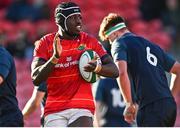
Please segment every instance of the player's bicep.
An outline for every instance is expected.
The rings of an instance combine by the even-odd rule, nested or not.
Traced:
[[[127,75],[127,62],[123,60],[118,60],[120,61],[116,61],[116,64],[119,70],[119,75],[125,74],[126,73]]]
[[[105,55],[101,57],[102,64],[114,63],[113,62],[113,60],[111,56],[107,54],[105,54]]]
[[[172,73],[176,74],[180,73],[180,63],[176,61],[172,67],[170,71]]]
[[[31,75],[33,79],[33,76],[37,74],[38,72],[38,70],[45,62],[46,64],[46,60],[45,60],[41,58],[35,57],[32,62],[31,67]]]

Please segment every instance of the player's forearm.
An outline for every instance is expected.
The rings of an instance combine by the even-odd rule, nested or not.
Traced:
[[[100,106],[101,102],[97,101],[96,104],[95,114],[94,119],[94,127],[100,127],[100,122],[101,118],[100,114],[101,116],[100,111],[101,111],[100,108],[101,104]]]
[[[119,74],[118,69],[114,63],[108,63],[110,64],[102,65],[102,68],[98,74],[98,75],[107,77],[116,78],[120,75]]]
[[[175,98],[180,91],[180,73],[179,73],[177,74],[176,74],[173,85],[172,89],[172,93]]]
[[[28,103],[27,103],[22,111],[22,112],[24,119],[27,119],[29,116],[30,115],[36,110],[38,106],[30,100],[29,99]]]
[[[119,72],[117,67],[115,63],[114,63],[112,59],[109,55],[105,55],[105,56],[101,58],[102,63],[102,67],[100,71],[98,73],[99,75],[107,77],[116,78],[119,76]]]
[[[132,103],[131,88],[130,81],[128,77],[128,74],[127,73],[123,73],[119,75],[121,76],[118,78],[119,80],[120,91],[121,91],[123,98],[126,103]]]
[[[32,78],[34,85],[39,86],[41,82],[42,83],[44,81],[46,81],[49,76],[49,75],[53,70],[56,63],[55,63],[52,61],[53,57],[50,59],[44,64],[32,70]]]
[[[99,123],[100,125],[100,120],[97,114],[98,113],[95,113],[93,125],[95,127],[100,127],[100,126]]]
[[[180,91],[180,63],[179,62],[175,62],[175,63],[171,69],[171,71],[169,72],[173,73],[172,77],[175,76],[175,78],[173,78],[173,80],[171,82],[170,88],[171,86],[173,96],[177,96],[177,95]]]

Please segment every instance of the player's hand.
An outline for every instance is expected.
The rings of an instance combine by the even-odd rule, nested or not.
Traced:
[[[54,38],[53,45],[53,56],[56,56],[54,57],[59,58],[62,52],[62,46],[60,42],[59,33],[57,32]]]
[[[135,105],[133,104],[128,104],[130,105],[126,105],[123,115],[124,115],[125,122],[126,121],[131,124],[135,121],[136,113],[137,109]]]
[[[98,64],[101,64],[101,62],[97,60],[101,58],[98,58],[98,56],[95,56],[94,59],[93,59],[89,62],[88,63],[84,68],[84,71],[90,72],[94,72]]]
[[[92,61],[88,62],[88,64],[84,66],[84,71],[89,72],[93,72],[95,70],[97,63],[97,62],[94,58]]]

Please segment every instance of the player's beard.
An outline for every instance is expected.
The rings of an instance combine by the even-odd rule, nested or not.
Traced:
[[[66,34],[75,38],[77,38],[82,30],[82,26],[81,25],[77,25],[74,30],[75,31],[77,32],[70,32],[66,30],[65,32]]]

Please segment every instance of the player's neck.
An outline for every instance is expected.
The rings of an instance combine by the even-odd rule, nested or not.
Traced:
[[[78,35],[71,35],[67,33],[60,30],[58,32],[60,36],[61,39],[69,40],[73,40],[78,38],[80,36]]]
[[[110,44],[111,44],[116,40],[121,37],[125,34],[131,32],[127,29],[122,29],[115,32],[115,34],[114,39],[112,39],[110,40]]]

